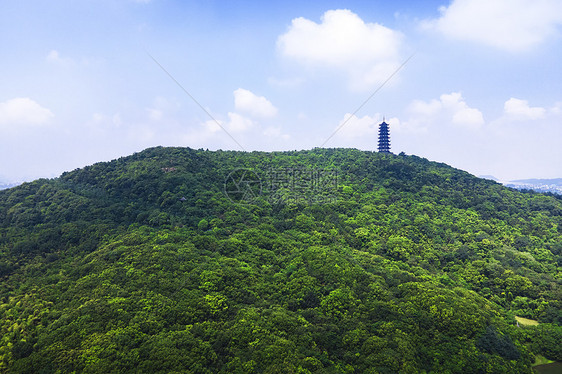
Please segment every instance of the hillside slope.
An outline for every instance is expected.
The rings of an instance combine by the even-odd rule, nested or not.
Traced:
[[[40,180],[0,192],[0,329],[0,371],[10,373],[111,372],[272,373],[477,373],[529,373],[535,354],[562,361],[562,293],[560,271],[562,264],[562,201],[552,196],[521,193],[448,166],[412,156],[380,154],[349,149],[318,149],[295,152],[252,153],[157,147],[127,157],[69,172],[54,180]],[[539,320],[539,326],[518,328],[513,315]]]

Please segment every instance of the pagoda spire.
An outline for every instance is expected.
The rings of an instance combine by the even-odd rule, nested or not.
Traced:
[[[378,152],[386,153],[390,153],[390,143],[389,124],[387,124],[383,117],[383,121],[379,126],[379,135],[378,148]]]

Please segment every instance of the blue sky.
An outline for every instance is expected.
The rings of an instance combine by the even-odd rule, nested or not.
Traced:
[[[123,156],[157,145],[211,149],[278,150],[310,149],[321,146],[377,150],[377,126],[384,116],[391,127],[392,152],[414,154],[457,167],[478,175],[493,175],[503,180],[562,177],[562,50],[561,46],[562,2],[555,0],[352,1],[227,1],[115,0],[50,1],[6,0],[0,4],[0,72],[0,182],[12,182],[57,176],[64,171]],[[412,54],[412,59],[353,116],[349,118]],[[198,102],[194,102],[149,56],[153,56]],[[343,122],[341,130],[330,137]]]

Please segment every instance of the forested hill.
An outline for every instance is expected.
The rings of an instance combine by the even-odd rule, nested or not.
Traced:
[[[530,373],[536,357],[562,361],[562,201],[552,196],[519,192],[450,167],[414,156],[381,154],[350,149],[319,149],[290,152],[257,152],[211,151],[157,147],[120,159],[68,172],[53,180],[39,180],[0,192],[0,373],[439,373]],[[515,316],[539,321],[537,326],[517,326]]]

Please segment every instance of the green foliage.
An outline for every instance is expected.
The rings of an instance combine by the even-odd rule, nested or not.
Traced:
[[[509,360],[517,360],[520,356],[520,352],[519,352],[509,336],[502,335],[493,328],[488,326],[485,333],[478,339],[476,346],[483,351],[492,354],[498,354],[503,357]]]
[[[551,196],[521,193],[446,166],[413,156],[396,156],[346,149],[318,149],[296,152],[250,153],[157,147],[123,158],[73,171],[52,180],[40,180],[0,192],[0,373],[100,372],[201,373],[528,373],[535,354],[561,361],[562,316],[560,267],[562,263],[562,201]],[[266,181],[269,170],[338,169],[338,186],[329,192],[335,196],[319,205],[311,198],[276,200],[265,194],[248,205],[235,204],[223,193],[225,178],[236,168],[249,168]],[[541,321],[538,326],[516,328],[513,314]],[[301,195],[327,193],[303,188]],[[287,188],[275,198],[290,198]]]

